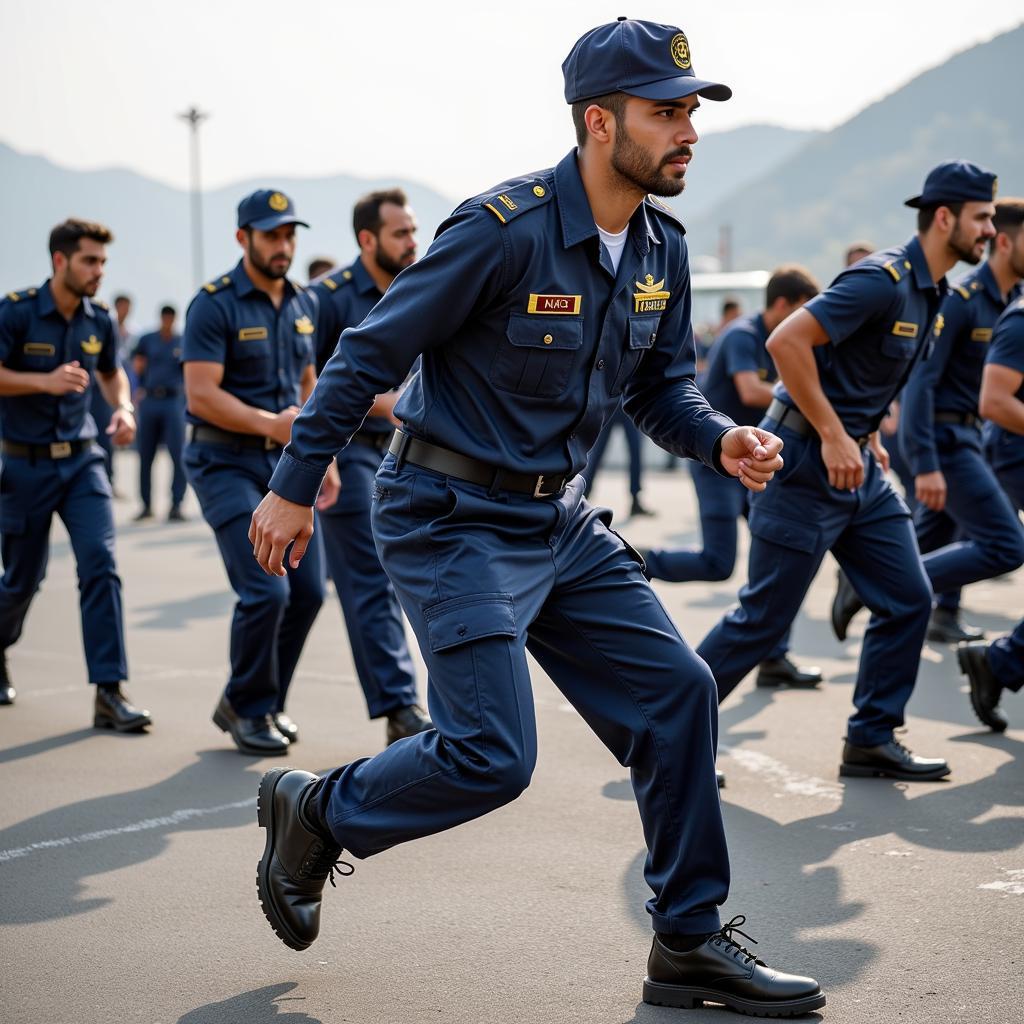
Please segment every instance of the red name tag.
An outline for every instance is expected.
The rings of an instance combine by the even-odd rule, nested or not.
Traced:
[[[582,295],[551,295],[529,294],[528,313],[576,315],[580,314]]]

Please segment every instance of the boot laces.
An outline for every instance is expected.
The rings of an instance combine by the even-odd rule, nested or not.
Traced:
[[[745,915],[738,915],[722,926],[719,932],[713,937],[712,942],[716,945],[723,946],[733,957],[738,959],[742,957],[744,965],[748,964],[753,961],[759,962],[757,957],[733,938],[734,933],[742,936],[752,943],[757,945],[757,941],[739,928],[746,920]]]
[[[341,848],[336,846],[323,843],[316,843],[310,850],[301,868],[301,876],[317,879],[328,878],[332,887],[336,888],[335,874],[341,877],[346,877],[354,874],[354,866],[350,863],[340,859]]]

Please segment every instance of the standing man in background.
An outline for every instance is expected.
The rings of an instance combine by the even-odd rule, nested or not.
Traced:
[[[313,389],[317,303],[314,295],[286,278],[294,256],[296,225],[308,226],[296,216],[291,200],[278,190],[259,190],[239,203],[236,238],[244,254],[234,269],[202,287],[188,309],[183,347],[184,376],[191,434],[184,461],[189,480],[199,500],[203,515],[214,531],[229,579],[237,597],[231,628],[229,681],[212,718],[215,724],[230,735],[240,752],[259,755],[283,754],[298,737],[297,725],[284,713],[286,695],[305,641],[323,601],[321,546],[312,544],[302,565],[282,577],[268,577],[255,565],[247,536],[250,511],[262,499],[300,407]],[[323,502],[337,498],[337,475],[329,472]]]
[[[160,326],[158,330],[142,336],[133,352],[133,364],[140,387],[138,446],[142,508],[134,520],[141,521],[152,518],[151,497],[152,467],[159,444],[165,445],[173,465],[169,522],[184,521],[181,505],[187,485],[182,459],[185,407],[183,378],[181,365],[182,339],[175,329],[176,309],[166,304],[160,311]]]
[[[5,570],[0,585],[0,704],[12,704],[15,694],[7,672],[6,650],[19,639],[29,607],[46,571],[53,514],[60,516],[70,537],[78,574],[82,631],[89,681],[96,687],[93,726],[137,733],[152,723],[148,712],[133,706],[119,684],[127,677],[121,582],[116,572],[111,491],[97,439],[97,425],[88,411],[95,391],[113,411],[106,430],[113,444],[129,444],[136,431],[128,380],[118,361],[116,328],[105,306],[94,299],[101,283],[112,233],[102,224],[71,218],[53,229],[48,240],[53,274],[41,287],[10,293],[0,307],[0,430],[3,464],[0,479],[0,543]]]
[[[133,395],[138,382],[132,369],[130,357],[134,341],[134,333],[129,323],[132,304],[130,297],[124,294],[119,294],[114,298],[115,328],[117,336],[117,353],[120,366],[126,374],[129,382],[129,395]],[[113,497],[124,497],[116,488],[114,478],[114,448],[108,428],[111,421],[111,408],[103,398],[99,388],[92,390],[90,410],[97,427],[96,441],[103,454],[105,471],[111,486]]]
[[[328,568],[344,615],[356,671],[371,718],[386,717],[386,743],[429,729],[432,724],[418,703],[414,665],[406,641],[403,616],[393,587],[380,563],[373,538],[370,516],[374,479],[396,425],[393,409],[400,393],[393,391],[377,396],[368,415],[336,460],[342,488],[337,502],[318,516]],[[360,324],[381,298],[398,274],[416,260],[416,221],[404,192],[398,188],[372,192],[358,200],[353,211],[353,229],[360,252],[353,263],[313,283],[319,302],[317,369],[319,373],[335,350],[342,331]]]

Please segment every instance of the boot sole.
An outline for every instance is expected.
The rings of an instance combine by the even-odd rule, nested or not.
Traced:
[[[979,705],[975,686],[968,662],[966,649],[958,647],[957,652],[958,665],[962,674],[967,678],[969,685],[969,697],[972,709],[980,722],[993,731],[999,733],[1005,732],[1007,722],[992,719]]]
[[[212,721],[221,731],[229,735],[239,751],[246,754],[257,756],[281,756],[287,753],[288,747],[277,749],[265,749],[251,746],[239,740],[232,730],[230,722],[218,709],[212,714]]]
[[[308,948],[311,943],[297,939],[290,931],[276,908],[269,883],[269,865],[273,855],[274,814],[273,807],[274,792],[278,781],[292,768],[275,768],[265,773],[261,779],[257,800],[257,818],[259,826],[266,829],[266,840],[264,852],[258,864],[257,875],[257,892],[261,908],[273,931],[285,945],[297,951],[302,951]]]
[[[870,766],[844,764],[839,767],[839,776],[844,777],[875,778],[888,778],[903,781],[937,781],[949,775],[951,771],[950,766],[925,772],[916,773],[904,772],[894,769]]]
[[[756,1001],[724,993],[711,989],[660,983],[645,979],[643,986],[643,1001],[649,1004],[686,1009],[702,1008],[705,1002],[720,1004],[742,1014],[761,1017],[789,1017],[804,1014],[825,1006],[827,997],[820,992],[796,999],[780,1001]]]
[[[148,716],[131,723],[124,724],[120,724],[111,718],[104,716],[94,715],[93,727],[99,729],[108,729],[123,733],[130,733],[143,732],[147,727],[152,725],[152,721]]]
[[[782,687],[794,689],[817,689],[824,680],[817,680],[813,682],[795,682],[788,678],[774,677],[762,677],[758,676],[756,680],[756,687],[761,688],[777,688]]]

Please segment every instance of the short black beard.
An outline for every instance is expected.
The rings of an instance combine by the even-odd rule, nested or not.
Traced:
[[[975,245],[965,244],[964,235],[958,223],[954,228],[948,243],[949,247],[958,258],[969,265],[978,265],[981,261],[983,253],[975,254]]]
[[[663,164],[656,164],[652,162],[647,151],[637,144],[627,132],[623,124],[619,124],[611,158],[611,165],[619,175],[645,193],[663,197],[671,197],[679,195],[685,188],[685,178],[669,178],[662,174],[660,169]],[[677,155],[690,155],[690,147],[686,146],[670,153],[667,159]]]
[[[285,279],[291,264],[290,259],[282,271],[274,268],[267,264],[262,263],[256,252],[251,240],[250,240],[247,252],[250,261],[257,270],[271,280]]]
[[[392,259],[384,253],[378,246],[377,251],[374,256],[374,261],[380,270],[394,279],[408,264],[402,263]]]

